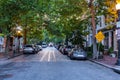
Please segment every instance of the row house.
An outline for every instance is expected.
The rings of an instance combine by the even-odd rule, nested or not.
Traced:
[[[97,32],[102,31],[105,37],[103,41],[101,42],[104,46],[104,50],[107,50],[112,47],[114,51],[117,51],[117,44],[116,33],[115,26],[109,29],[108,30],[107,25],[105,21],[105,16],[103,15],[99,16],[98,17],[98,24],[96,26],[96,33],[99,33]],[[91,46],[92,44],[92,40],[93,42],[92,37],[92,32],[90,32],[90,33],[87,37],[87,46]],[[91,30],[90,28],[89,30]]]

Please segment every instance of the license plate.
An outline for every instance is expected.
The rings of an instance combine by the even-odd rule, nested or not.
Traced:
[[[76,55],[79,57],[84,57],[84,55]]]

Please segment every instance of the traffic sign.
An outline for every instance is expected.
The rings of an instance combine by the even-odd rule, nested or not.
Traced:
[[[98,42],[100,42],[105,38],[104,34],[100,31],[101,32],[98,32],[95,36]]]

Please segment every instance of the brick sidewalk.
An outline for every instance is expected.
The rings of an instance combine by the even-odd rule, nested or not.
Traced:
[[[117,58],[114,58],[110,56],[105,55],[104,54],[103,59],[99,59],[95,61],[97,61],[105,64],[113,67],[117,65],[115,65],[117,61]]]
[[[0,58],[3,58],[5,56],[3,54],[5,53],[0,52]]]
[[[0,53],[0,61],[12,58],[18,56],[22,54],[22,51],[21,51],[18,53],[13,53],[13,51],[9,51],[8,53]]]

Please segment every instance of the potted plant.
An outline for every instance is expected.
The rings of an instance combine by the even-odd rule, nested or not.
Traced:
[[[113,47],[110,47],[108,50],[108,54],[112,57],[116,57],[115,53],[114,52]]]

